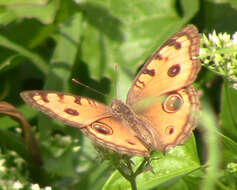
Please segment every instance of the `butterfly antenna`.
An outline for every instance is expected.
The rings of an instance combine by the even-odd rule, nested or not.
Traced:
[[[92,91],[97,93],[98,94],[103,95],[101,96],[107,97],[107,95],[103,94],[103,93],[96,90],[82,83],[74,78],[72,78],[72,81],[77,84],[82,86]]]

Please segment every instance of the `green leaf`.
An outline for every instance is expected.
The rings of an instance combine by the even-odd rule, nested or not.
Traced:
[[[2,24],[6,24],[6,18],[8,22],[15,20],[13,19],[22,18],[35,18],[45,24],[48,24],[53,22],[55,18],[56,12],[59,6],[59,1],[57,0],[52,0],[47,3],[47,1],[41,2],[43,1],[38,0],[38,3],[37,1],[32,3],[32,1],[28,0],[28,2],[24,3],[23,4],[24,1],[17,2],[16,1],[7,3],[2,11],[0,19],[0,23]],[[3,4],[0,1],[0,5]],[[13,4],[17,3],[17,6]]]
[[[218,132],[217,133],[220,137],[222,141],[222,146],[224,147],[223,150],[223,162],[225,163],[232,162],[236,159],[237,151],[237,142],[236,142],[230,138]]]
[[[157,151],[152,158],[151,165],[154,172],[148,171],[141,174],[136,178],[137,185],[138,189],[142,189],[144,190],[153,188],[163,183],[174,179],[178,179],[200,168],[199,160],[197,155],[195,141],[194,137],[193,135],[185,145],[176,147],[167,152],[164,156],[160,156]],[[129,182],[123,177],[122,178],[121,174],[117,171],[112,174],[112,175],[108,180],[106,184],[104,185],[103,190],[107,190],[111,189],[115,190],[126,189],[131,189]],[[136,166],[140,164],[137,163],[141,162],[141,158],[136,157],[133,160]]]

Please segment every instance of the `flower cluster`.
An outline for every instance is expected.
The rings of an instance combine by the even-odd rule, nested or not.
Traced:
[[[16,152],[12,151],[6,151],[8,152],[4,155],[0,155],[0,190],[6,190],[10,189],[15,190],[41,190],[52,190],[51,186],[43,187],[42,188],[37,184],[33,184],[28,182],[24,175],[22,178],[22,172],[25,170],[24,165],[24,160],[20,158],[18,154]]]
[[[201,44],[200,52],[200,56],[199,57],[202,64],[204,66],[220,75],[224,76],[226,78],[233,84],[233,88],[237,89],[237,32],[234,34],[232,36],[226,33],[220,33],[218,34],[214,31],[213,33],[208,35],[208,38],[207,36],[203,34]]]

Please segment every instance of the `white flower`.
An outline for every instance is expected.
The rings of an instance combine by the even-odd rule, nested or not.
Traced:
[[[17,182],[14,182],[13,187],[14,189],[18,189],[23,188],[23,183],[22,185],[19,181],[15,181]]]
[[[232,43],[233,45],[237,45],[237,32],[235,32],[232,36]]]
[[[227,70],[229,75],[233,74],[234,70],[233,72],[233,66],[231,62],[227,62],[226,65]]]
[[[31,185],[32,190],[40,190],[40,188],[38,184],[35,184]]]
[[[234,83],[232,86],[233,88],[237,90],[237,83]]]
[[[4,159],[0,159],[0,172],[4,172],[6,169],[6,167],[4,165],[5,160]]]
[[[219,47],[221,46],[220,40],[217,35],[215,29],[212,34],[208,34],[210,35],[208,36],[210,40],[213,44],[213,45],[217,45],[215,46]]]
[[[207,45],[211,45],[210,44],[209,40],[205,34],[203,34],[202,41],[203,39],[203,44]]]
[[[72,138],[69,136],[62,136],[64,137],[60,137],[63,142],[71,143],[72,142]]]
[[[75,146],[74,148],[73,146],[73,151],[75,152],[79,152],[78,151],[80,148],[80,146]]]
[[[200,48],[199,55],[200,56],[202,57],[203,55],[203,57],[206,56],[207,56],[208,51],[204,48]]]
[[[224,34],[220,33],[218,35],[219,39],[225,43],[228,43],[230,40],[230,35],[225,32]]]
[[[222,59],[221,55],[217,54],[215,54],[214,61],[217,63],[215,64],[220,64],[222,60]]]

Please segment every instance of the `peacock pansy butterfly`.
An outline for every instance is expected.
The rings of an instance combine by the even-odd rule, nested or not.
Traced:
[[[31,106],[67,124],[78,128],[87,136],[97,144],[121,154],[126,154],[131,156],[135,155],[148,157],[151,150],[161,150],[164,152],[167,148],[182,144],[190,135],[197,123],[197,113],[199,110],[199,100],[194,88],[191,84],[195,79],[200,69],[199,60],[195,57],[199,55],[200,36],[195,26],[189,25],[174,35],[159,48],[147,62],[139,72],[128,93],[126,104],[117,99],[113,100],[110,107],[91,99],[63,93],[50,91],[25,91],[21,93],[21,97]]]

